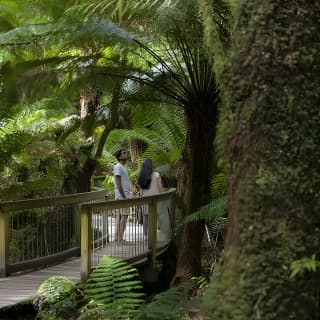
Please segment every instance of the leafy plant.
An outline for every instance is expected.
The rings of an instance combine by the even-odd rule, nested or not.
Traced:
[[[131,317],[136,314],[140,306],[143,302],[144,295],[141,291],[143,287],[141,282],[138,278],[138,274],[137,270],[129,265],[125,262],[120,260],[105,256],[91,275],[87,283],[83,285],[84,293],[86,297],[92,301],[103,310],[107,317],[111,319],[122,319]]]
[[[227,177],[225,172],[220,172],[213,177],[211,185],[211,191],[213,199],[218,199],[223,197],[226,196],[227,192]]]
[[[193,277],[192,279],[197,281],[197,282],[199,289],[203,291],[208,285],[208,280],[207,278],[203,276],[198,276],[200,277]]]
[[[201,220],[204,220],[209,221],[213,219],[224,217],[225,215],[226,210],[227,206],[227,198],[226,196],[216,200],[213,200],[207,205],[202,206],[201,208],[192,214],[187,217],[184,221],[185,223],[189,223]]]
[[[156,295],[151,302],[145,305],[137,316],[137,319],[142,320],[171,320],[186,319],[190,305],[190,295],[191,283],[187,282],[179,286],[171,288],[163,292]]]
[[[214,176],[211,186],[212,200],[210,203],[201,207],[195,212],[187,217],[184,221],[184,223],[190,223],[195,222],[200,220],[211,221],[218,218],[225,217],[226,213],[227,205],[227,198],[226,194],[227,190],[226,179],[226,174],[222,172]]]
[[[306,271],[311,272],[316,272],[319,267],[320,269],[320,261],[315,259],[315,255],[312,255],[311,259],[310,257],[303,258],[292,262],[290,267],[291,271],[290,277],[292,278],[300,274],[302,274]]]
[[[80,314],[77,320],[102,320],[106,319],[105,310],[104,310],[102,305],[100,304],[98,304],[92,300],[87,304],[80,310]]]

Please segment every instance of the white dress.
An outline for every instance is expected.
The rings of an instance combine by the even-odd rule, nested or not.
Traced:
[[[161,193],[162,191],[163,193],[161,178],[160,174],[157,172],[153,172],[152,175],[150,186],[148,189],[142,189],[142,196],[147,196]]]
[[[159,173],[157,172],[153,172],[152,174],[150,186],[148,189],[141,189],[141,195],[144,196],[148,196],[158,194],[162,192],[162,188],[161,177]],[[148,231],[148,213],[149,215],[148,205],[143,205],[143,232],[145,237],[147,237]]]

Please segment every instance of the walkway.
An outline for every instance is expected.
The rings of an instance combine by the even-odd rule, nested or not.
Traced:
[[[41,283],[52,276],[63,276],[76,282],[80,282],[80,258],[72,258],[65,262],[58,265],[27,273],[4,278],[0,278],[0,308],[12,305],[34,297]],[[148,252],[146,242],[141,242],[140,249],[141,250],[135,251],[130,250],[133,246],[131,244],[118,246],[113,245],[109,247],[113,252],[113,256],[115,256],[115,250],[128,253],[126,257],[121,258],[127,260],[133,259],[135,256],[139,256]],[[162,241],[158,241],[157,246],[160,254],[166,247],[169,242]],[[101,256],[97,250],[93,256],[93,264],[96,264],[94,260],[94,256]],[[109,254],[104,249],[104,254]]]
[[[120,259],[136,265],[143,263],[149,258],[151,267],[156,268],[156,257],[167,249],[171,236],[170,210],[172,209],[175,190],[170,190],[161,194],[146,197],[132,198],[124,200],[101,200],[101,194],[88,193],[64,196],[60,197],[18,201],[10,203],[0,203],[0,272],[2,276],[12,272],[22,271],[0,279],[0,309],[34,297],[41,283],[52,276],[63,276],[76,282],[80,281],[80,269],[81,271],[81,279],[86,279],[91,267],[96,267],[101,259],[105,255]],[[125,242],[121,244],[114,242],[118,216],[125,209],[127,213],[129,207],[130,209],[124,235]],[[143,227],[139,222],[138,215],[142,206],[148,206],[149,217],[148,230],[148,239],[144,238]],[[81,246],[81,266],[79,257],[67,260],[63,263],[41,269],[36,268],[57,261],[55,255],[61,253],[60,258],[64,254],[76,254]],[[10,245],[13,241],[20,251],[16,262],[13,258],[10,262]],[[26,239],[33,239],[25,244]],[[47,244],[57,244],[52,247]],[[77,209],[81,203],[81,210]],[[47,241],[45,247],[43,241]]]
[[[12,276],[4,278],[0,278],[0,308],[6,306],[12,305],[22,301],[30,298],[34,296],[41,283],[47,279],[52,276],[63,276],[67,278],[76,282],[80,280],[80,258],[75,258],[61,264],[36,271],[16,276]]]

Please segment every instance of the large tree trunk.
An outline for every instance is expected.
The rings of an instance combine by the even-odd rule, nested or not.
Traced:
[[[290,279],[290,263],[296,260],[314,255],[319,259],[320,251],[320,214],[320,116],[319,112],[320,98],[319,76],[320,72],[320,2],[267,0],[251,1],[242,2],[234,38],[233,55],[224,79],[227,85],[226,97],[229,103],[224,126],[231,129],[228,141],[228,228],[224,263],[212,280],[212,288],[207,294],[207,311],[211,319],[241,320],[248,319],[319,319],[319,298],[315,293],[320,287],[315,281],[315,273],[307,272]]]
[[[99,105],[100,93],[96,90],[89,89],[81,92],[80,103],[80,113],[81,123],[79,137],[80,149],[73,152],[71,164],[66,169],[68,175],[65,180],[64,187],[66,193],[80,193],[90,191],[91,183],[91,179],[97,167],[99,158],[101,158],[106,140],[110,131],[119,125],[119,101],[121,93],[121,89],[122,81],[117,80],[114,85],[112,99],[109,107],[110,109],[110,118],[107,119],[104,125],[104,129],[98,141],[94,141],[95,135],[94,131],[97,125],[96,120],[96,112]],[[94,144],[96,145],[96,149],[95,154],[93,154]]]
[[[182,211],[184,217],[195,211],[205,204],[209,202],[211,198],[211,187],[213,152],[213,144],[215,133],[215,126],[217,119],[217,109],[215,104],[203,103],[199,103],[196,108],[186,108],[187,132],[187,149],[185,153],[185,159],[183,172],[179,178],[178,189],[178,194],[182,201],[183,206]],[[181,244],[179,250],[176,273],[172,281],[172,285],[176,285],[185,280],[189,279],[193,276],[200,275],[201,271],[201,247],[204,230],[204,222],[185,224],[182,234]]]
[[[67,175],[64,180],[63,188],[65,193],[81,193],[90,191],[91,178],[97,165],[97,161],[92,153],[94,142],[94,130],[96,127],[95,113],[99,105],[99,101],[100,93],[96,90],[88,89],[82,91],[80,95],[80,122],[81,120],[79,135],[79,148],[75,147],[70,152],[69,162],[66,168]]]

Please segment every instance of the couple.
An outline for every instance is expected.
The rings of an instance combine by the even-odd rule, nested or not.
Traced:
[[[162,186],[161,177],[159,173],[153,171],[152,166],[152,159],[146,159],[143,163],[140,171],[138,177],[138,183],[140,190],[140,194],[143,196],[151,195],[160,193],[163,191]],[[126,172],[125,164],[128,158],[128,153],[124,150],[120,150],[115,153],[118,163],[114,167],[114,180],[115,198],[116,200],[128,198],[130,197],[130,182],[127,171]],[[127,220],[129,212],[129,208],[124,208],[117,217],[117,223],[115,239],[116,242],[125,243],[125,241],[123,238]],[[143,211],[143,224],[144,236],[147,237],[148,221],[148,212],[146,207]]]

